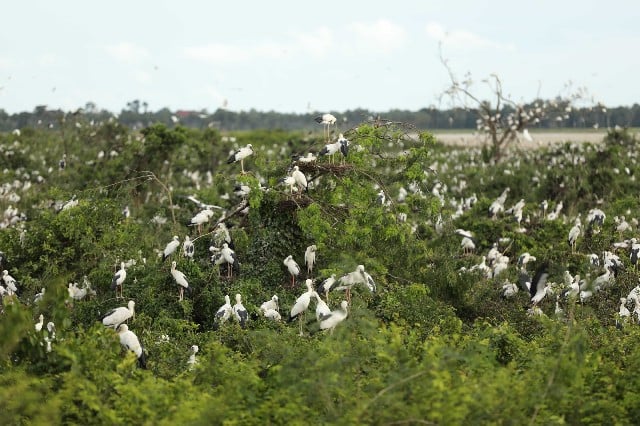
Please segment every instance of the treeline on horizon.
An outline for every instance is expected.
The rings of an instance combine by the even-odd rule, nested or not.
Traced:
[[[218,109],[212,113],[205,110],[171,110],[166,107],[154,112],[148,109],[147,103],[136,100],[130,102],[117,114],[98,108],[91,102],[73,112],[48,109],[46,105],[36,106],[33,111],[10,114],[0,108],[0,131],[10,131],[27,127],[36,128],[57,128],[70,115],[84,118],[87,123],[114,120],[133,129],[145,128],[155,123],[162,123],[170,127],[180,125],[191,128],[215,128],[221,131],[234,131],[264,129],[303,130],[313,130],[319,127],[313,119],[321,113],[330,112],[336,116],[338,129],[348,129],[362,122],[389,121],[407,123],[421,130],[438,129],[475,129],[478,116],[478,109],[453,108],[449,109],[423,108],[417,111],[395,109],[385,112],[375,112],[364,109],[357,109],[340,112],[332,111],[310,112],[305,114],[258,111],[254,109],[236,112],[224,109]],[[601,105],[588,107],[574,108],[562,101],[539,101],[529,105],[546,105],[547,111],[545,118],[535,125],[535,128],[548,129],[576,128],[577,129],[621,127],[640,127],[640,104],[608,108]],[[512,106],[506,105],[502,114],[507,114],[513,110]]]

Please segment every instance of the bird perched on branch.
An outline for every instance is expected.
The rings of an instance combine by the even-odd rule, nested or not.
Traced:
[[[162,254],[162,261],[164,262],[166,259],[168,257],[176,251],[180,244],[179,238],[176,234],[173,238],[165,247]]]
[[[376,286],[374,281],[371,276],[365,270],[364,265],[358,265],[355,271],[349,273],[343,276],[338,280],[341,285],[335,288],[335,290],[346,290],[347,302],[350,302],[350,291],[352,287],[356,284],[365,284],[369,290],[373,293],[376,291]]]
[[[118,326],[126,321],[130,318],[135,318],[135,302],[132,300],[130,300],[127,307],[119,307],[112,309],[105,314],[101,319],[103,325],[117,329]]]
[[[241,163],[241,173],[245,175],[243,164],[243,160],[254,153],[252,146],[252,144],[248,144],[248,145],[233,152],[231,154],[227,161],[227,165],[233,163],[240,161]]]
[[[296,184],[302,188],[306,191],[308,191],[308,183],[306,177],[303,172],[300,171],[298,166],[296,165],[293,169],[291,176]]]
[[[126,278],[127,273],[125,267],[125,262],[121,262],[121,268],[114,275],[112,280],[111,289],[115,291],[115,295],[116,299],[120,298],[124,298],[123,295],[123,284]],[[120,294],[118,297],[118,288],[120,290]]]

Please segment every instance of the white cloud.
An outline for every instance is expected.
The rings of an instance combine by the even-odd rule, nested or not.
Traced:
[[[0,56],[0,70],[7,70],[14,66],[14,62],[9,58]]]
[[[485,48],[512,51],[516,50],[514,43],[502,43],[493,41],[466,30],[447,30],[440,24],[436,22],[429,22],[425,29],[428,36],[444,43],[448,46],[455,48]]]
[[[134,79],[139,83],[146,85],[150,84],[152,81],[152,77],[150,73],[142,70],[138,70],[134,72]]]
[[[332,50],[334,43],[334,39],[332,31],[326,27],[321,27],[314,31],[306,33],[300,33],[295,36],[295,39],[291,46],[291,49],[296,52],[302,52],[314,57],[324,57]]]
[[[354,22],[350,27],[356,36],[358,42],[376,50],[381,50],[385,52],[389,52],[402,46],[407,38],[407,32],[401,27],[386,19],[381,19],[374,22]]]
[[[150,55],[149,51],[143,47],[129,42],[123,42],[107,46],[104,48],[112,57],[119,61],[129,63],[139,63],[149,57]]]

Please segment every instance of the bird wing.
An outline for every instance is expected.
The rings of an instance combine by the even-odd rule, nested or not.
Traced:
[[[531,286],[529,290],[532,298],[537,294],[543,291],[544,287],[545,287],[548,276],[547,267],[548,269],[548,265],[546,262],[540,267],[539,267],[531,282]]]

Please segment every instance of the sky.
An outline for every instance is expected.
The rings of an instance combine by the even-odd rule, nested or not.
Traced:
[[[450,84],[449,75],[440,58],[445,58],[450,69],[461,80],[468,72],[473,80],[472,91],[483,99],[491,95],[484,80],[493,73],[499,76],[504,90],[516,103],[565,95],[585,87],[589,98],[611,107],[640,103],[640,84],[636,83],[640,64],[640,4],[637,0],[517,1],[408,0],[324,1],[277,0],[265,1],[215,1],[113,0],[106,2],[62,0],[19,0],[5,3],[0,31],[0,108],[9,113],[32,111],[38,105],[72,111],[92,101],[99,108],[118,113],[132,100],[145,101],[152,112],[162,108],[215,111],[219,108],[297,113],[340,111],[359,108],[382,112],[394,109],[448,108],[453,104],[440,96]]]

